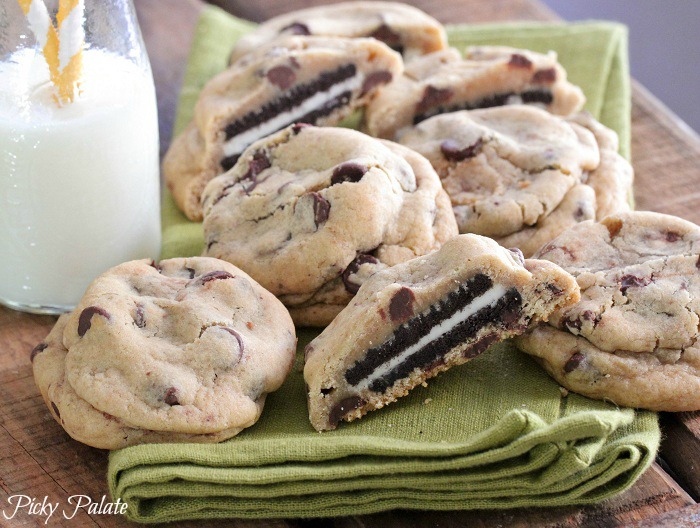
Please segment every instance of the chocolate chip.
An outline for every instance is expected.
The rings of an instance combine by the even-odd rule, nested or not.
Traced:
[[[389,26],[385,24],[380,24],[369,36],[381,41],[386,44],[392,48],[397,50],[402,49],[401,42],[401,36],[392,30]]]
[[[622,221],[618,218],[605,218],[600,222],[605,225],[609,232],[610,238],[613,239],[618,234],[621,229],[623,225]]]
[[[483,144],[483,139],[479,138],[476,142],[469,146],[463,147],[456,141],[452,139],[445,140],[441,143],[440,148],[443,155],[447,160],[457,162],[474,157],[479,153]]]
[[[565,319],[563,322],[566,328],[570,329],[571,330],[575,330],[580,331],[580,330],[582,326],[582,322],[580,319],[576,318],[574,319]]]
[[[578,221],[582,221],[585,215],[585,211],[582,205],[579,205],[574,213],[574,218]]]
[[[639,277],[632,275],[625,275],[620,279],[621,291],[624,295],[629,287],[643,287],[647,285],[651,282],[651,277]]]
[[[257,176],[272,165],[264,150],[255,152],[251,161],[250,161],[248,170],[243,177],[241,177],[240,181],[251,180],[251,184],[244,189],[247,194],[254,189],[258,184]]]
[[[180,405],[177,396],[178,391],[175,387],[171,387],[166,390],[163,400],[167,405],[173,406]]]
[[[334,392],[335,388],[333,387],[329,388],[322,388],[320,391],[322,395],[326,396]]]
[[[189,279],[193,279],[195,276],[195,269],[188,267],[183,268],[189,273]]]
[[[296,124],[292,125],[291,129],[294,134],[299,134],[303,129],[309,127],[310,127],[314,126],[308,123],[294,123]]]
[[[267,71],[266,76],[269,81],[274,85],[279,87],[280,89],[285,90],[292,86],[296,78],[296,73],[289,67],[284,65],[280,65],[274,67]]]
[[[354,295],[357,293],[361,285],[351,280],[351,276],[357,273],[361,265],[366,264],[378,264],[379,260],[368,254],[359,254],[346,268],[341,275],[342,282],[348,292]]]
[[[91,328],[91,321],[92,317],[96,314],[110,320],[111,318],[108,312],[101,308],[96,306],[91,306],[84,309],[81,313],[79,317],[78,328],[78,334],[80,337],[84,336],[87,331]]]
[[[551,283],[546,286],[548,290],[553,294],[551,295],[557,296],[561,295],[564,291],[559,287],[554,284],[551,284]]]
[[[522,252],[519,248],[515,247],[517,248],[509,248],[509,253],[510,251],[512,255],[515,260],[522,266],[524,266],[525,260],[524,256]]]
[[[366,172],[368,171],[368,167],[354,162],[348,162],[338,165],[333,172],[331,178],[331,185],[347,182],[359,182]]]
[[[133,317],[135,325],[139,328],[144,328],[146,325],[145,319],[144,308],[142,304],[137,304],[137,305],[134,317]]]
[[[585,310],[581,315],[584,320],[597,322],[599,321],[599,317],[591,310]]]
[[[563,369],[565,373],[569,373],[578,368],[583,361],[585,360],[585,356],[579,352],[575,352],[564,365]]]
[[[669,231],[667,232],[666,233],[665,238],[667,242],[672,243],[676,242],[683,237],[679,234],[674,232]]]
[[[239,347],[239,360],[244,350],[244,344],[242,336],[235,330],[233,328],[221,326],[220,328],[235,337],[238,343]]]
[[[331,207],[330,202],[324,198],[318,193],[314,192],[308,194],[312,195],[313,201],[314,221],[317,227],[324,223],[328,220]]]
[[[61,418],[59,410],[55,403],[52,400],[51,402],[51,406],[57,418],[60,420]]]
[[[361,407],[367,402],[356,394],[343,399],[339,402],[330,410],[328,418],[330,425],[334,427],[348,414],[352,411]]]
[[[395,323],[402,323],[409,319],[413,314],[413,304],[415,300],[415,296],[412,290],[406,287],[401,287],[393,296],[390,302],[389,313],[391,320]]]
[[[309,28],[305,24],[298,22],[294,22],[284,27],[280,31],[280,33],[288,33],[292,35],[311,35]]]
[[[370,73],[365,79],[362,86],[361,95],[365,95],[366,94],[378,86],[384,84],[390,83],[393,77],[390,71],[381,70]]]
[[[418,104],[416,110],[417,114],[423,114],[432,108],[448,102],[453,97],[454,93],[452,89],[448,88],[440,89],[429,84],[425,89],[421,100]]]
[[[198,280],[199,283],[204,284],[212,281],[219,280],[224,280],[234,278],[234,276],[228,272],[224,271],[213,271],[201,276]]]
[[[304,349],[304,358],[305,362],[307,361],[310,355],[314,350],[314,348],[310,343],[306,345]]]
[[[30,356],[30,361],[33,362],[36,355],[43,351],[44,350],[48,347],[48,344],[44,343],[40,343],[32,349]]]
[[[520,54],[512,54],[509,62],[507,66],[514,68],[528,68],[528,69],[532,67],[532,62],[526,57]]]
[[[557,75],[555,68],[549,68],[547,69],[539,70],[535,72],[532,78],[532,83],[552,83],[556,81]]]

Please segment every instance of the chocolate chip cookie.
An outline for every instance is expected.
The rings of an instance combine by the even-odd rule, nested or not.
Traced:
[[[566,80],[566,72],[558,62],[553,52],[545,55],[526,50],[503,47],[483,46],[467,48],[463,59],[458,51],[452,48],[436,52],[414,60],[407,64],[404,74],[382,89],[366,109],[364,129],[371,135],[388,139],[396,139],[402,130],[437,114],[520,103],[540,105],[554,114],[568,115],[581,109],[585,101],[582,91]]]
[[[400,3],[377,1],[358,1],[313,7],[284,14],[266,21],[255,30],[239,39],[234,48],[231,57],[231,63],[263,45],[280,38],[291,35],[311,35],[329,37],[372,37],[383,42],[407,59],[447,48],[447,39],[444,29],[438,21],[415,7]]]
[[[444,242],[457,235],[457,228],[448,198],[428,160],[405,147],[375,139],[351,129],[294,125],[252,145],[231,171],[212,180],[203,193],[205,254],[226,260],[242,268],[280,299],[289,309],[297,325],[325,326],[346,305],[368,276],[379,270],[438,249]]]
[[[309,415],[312,424],[318,431],[334,429],[341,420],[350,421],[396,400],[427,379],[477,356],[494,343],[521,333],[533,324],[546,319],[553,310],[570,305],[579,299],[578,287],[573,277],[551,262],[523,259],[521,253],[502,248],[490,239],[476,235],[461,235],[446,243],[439,251],[375,273],[360,288],[355,298],[322,333],[307,346],[304,375],[308,388]]]
[[[379,88],[401,73],[403,68],[401,56],[376,39],[350,39],[292,36],[260,48],[244,57],[208,82],[200,93],[195,109],[194,120],[173,142],[162,163],[165,180],[178,206],[191,220],[201,220],[201,192],[209,180],[231,168],[244,150],[255,141],[296,122],[305,122],[326,125],[336,124],[355,110],[368,102]]]
[[[586,114],[563,118],[526,104],[448,113],[432,117],[409,129],[402,135],[401,142],[425,156],[437,171],[452,202],[460,232],[480,234],[494,238],[505,247],[519,247],[527,257],[565,229],[579,222],[629,210],[628,195],[632,187],[633,173],[630,164],[617,153],[617,135]]]
[[[569,229],[539,251],[536,257],[555,262],[574,275],[581,289],[581,302],[554,313],[548,324],[535,329],[516,340],[521,349],[537,358],[554,379],[568,389],[592,398],[607,400],[619,405],[662,411],[687,411],[700,409],[700,227],[676,217],[649,212],[631,212],[609,216],[598,222],[584,222]]]
[[[73,438],[94,447],[114,449],[145,442],[217,442],[231,437],[255,423],[262,412],[266,394],[279,388],[289,372],[295,356],[296,340],[293,323],[282,304],[247,275],[229,263],[210,258],[166,259],[157,265],[147,260],[127,262],[107,271],[91,284],[73,313],[61,317],[45,342],[35,348],[32,355],[35,380],[52,414]]]

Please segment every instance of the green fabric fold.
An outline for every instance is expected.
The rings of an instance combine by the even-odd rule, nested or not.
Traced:
[[[397,508],[441,510],[584,504],[600,501],[627,489],[653,461],[660,439],[656,413],[623,409],[562,391],[533,360],[507,343],[494,346],[482,356],[431,381],[386,409],[323,434],[313,431],[308,420],[302,371],[302,354],[283,388],[269,396],[260,422],[233,439],[216,445],[176,444],[139,445],[110,453],[108,480],[112,496],[128,502],[127,517],[144,523],[204,518],[254,518],[335,516],[368,513]],[[621,135],[621,153],[629,154],[630,99],[625,27],[609,23],[591,22],[578,24],[511,24],[448,27],[450,43],[457,47],[486,43],[524,47],[540,51],[556,50],[572,81],[582,87],[588,98],[587,109]],[[180,99],[176,129],[180,131],[190,118],[197,94],[207,79],[225,67],[231,45],[253,26],[212,7],[204,9],[198,25]],[[164,241],[163,258],[202,254],[202,225],[187,221],[167,196],[163,208]],[[299,350],[317,333],[301,330]]]

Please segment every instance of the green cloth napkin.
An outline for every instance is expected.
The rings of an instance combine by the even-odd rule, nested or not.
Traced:
[[[111,494],[129,503],[127,517],[140,522],[161,522],[186,519],[235,517],[254,518],[340,516],[400,508],[442,510],[585,504],[600,501],[627,489],[652,462],[661,438],[655,413],[625,409],[565,392],[530,358],[506,343],[494,346],[481,357],[441,375],[384,410],[320,435],[308,423],[301,355],[284,387],[269,396],[260,422],[233,439],[216,445],[175,444],[141,445],[110,453],[108,477]],[[450,44],[461,48],[469,44],[496,43],[544,51],[556,49],[573,82],[581,85],[588,98],[587,109],[621,134],[622,152],[628,154],[630,105],[625,27],[608,23],[542,25],[521,24],[449,27]],[[225,67],[230,46],[253,25],[209,7],[201,15],[183,87],[176,127],[179,131],[190,118],[197,93],[206,80]],[[167,197],[164,206],[164,258],[201,254],[201,225],[187,221]],[[317,333],[301,330],[299,350]]]

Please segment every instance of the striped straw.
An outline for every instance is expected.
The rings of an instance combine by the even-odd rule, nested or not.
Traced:
[[[42,0],[18,0],[19,5],[27,18],[29,27],[41,48],[49,69],[51,80],[55,87],[58,85],[60,76],[59,69],[58,49],[59,47],[58,35],[55,28],[52,23],[46,6]]]
[[[83,25],[84,17],[84,0],[59,0],[59,8],[57,16],[59,46],[58,51],[60,78],[57,86],[59,103],[72,102],[78,93],[82,79],[83,57],[83,51],[85,36]]]

